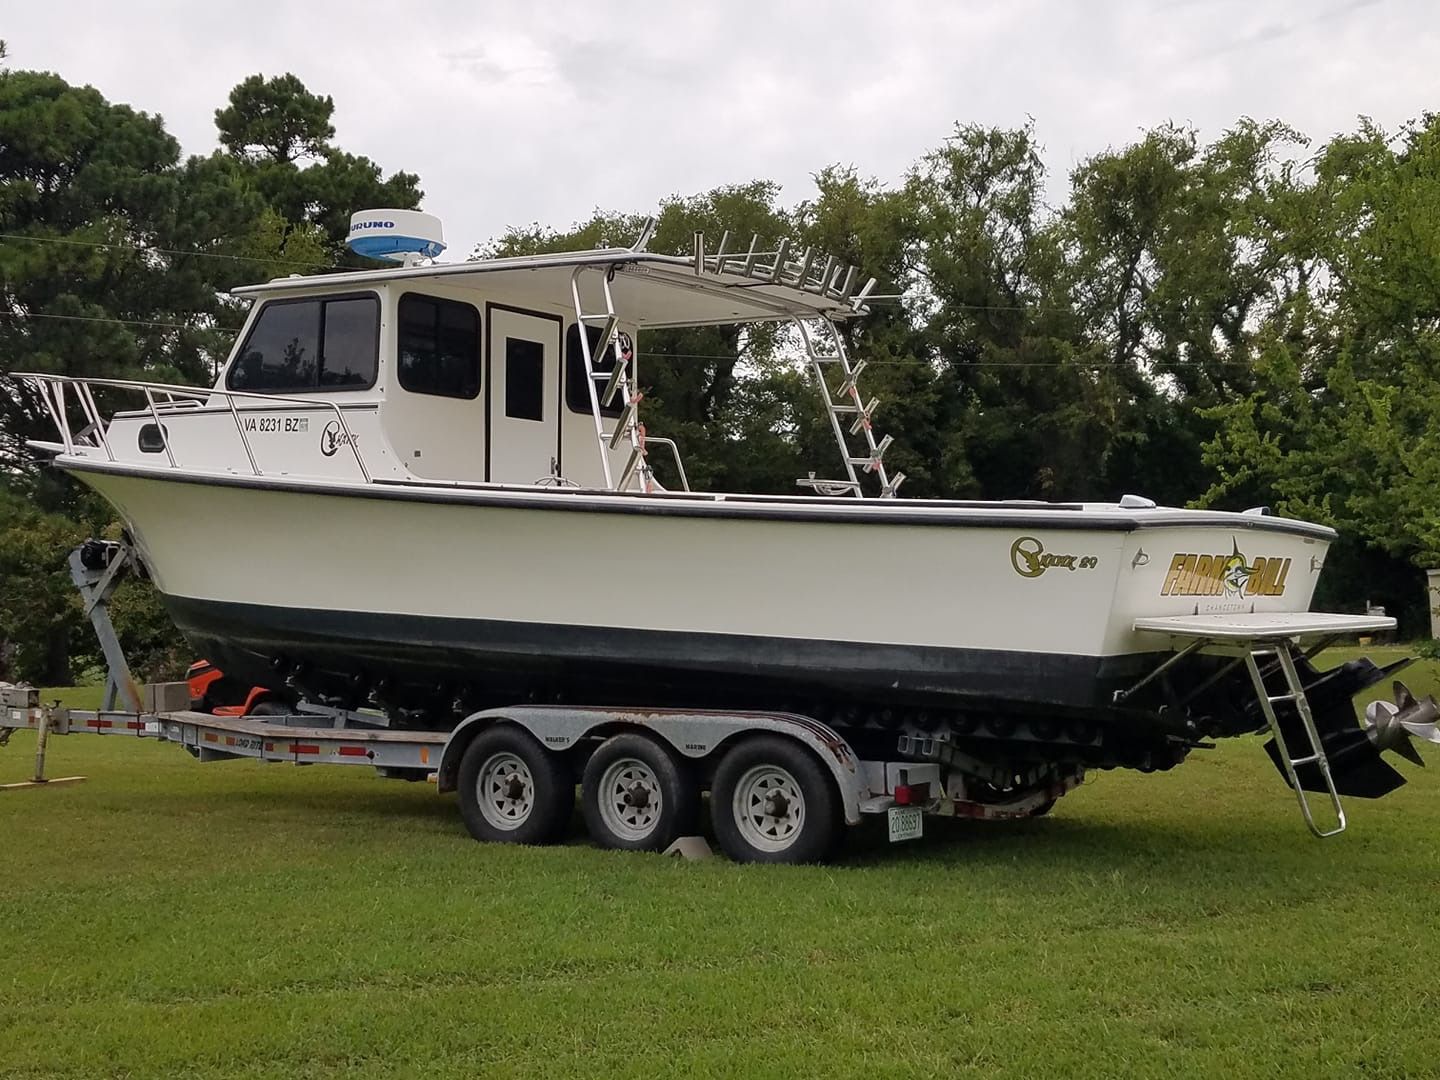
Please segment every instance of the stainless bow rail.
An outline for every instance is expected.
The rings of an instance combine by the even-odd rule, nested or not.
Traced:
[[[95,387],[140,393],[144,396],[147,411],[161,433],[166,458],[172,468],[179,468],[170,440],[166,437],[162,417],[199,408],[217,396],[225,400],[254,475],[263,476],[236,405],[237,399],[259,402],[295,404],[331,411],[364,483],[373,480],[359,449],[358,443],[337,403],[321,397],[309,397],[139,381],[68,376],[31,372],[16,372],[13,378],[34,384],[60,435],[67,454],[75,454],[77,446],[88,445],[103,450],[110,462],[117,460],[108,440],[108,422],[103,418],[94,393]],[[79,432],[72,431],[68,409],[71,394],[87,422]],[[88,437],[92,440],[87,444],[81,441]]]

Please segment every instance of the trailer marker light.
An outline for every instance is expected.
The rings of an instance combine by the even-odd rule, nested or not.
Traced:
[[[318,745],[300,744],[293,744],[290,751],[295,754],[318,754],[322,751]]]
[[[361,757],[368,756],[369,752],[364,746],[340,746],[337,751],[339,755],[344,756]]]
[[[912,791],[910,785],[896,785],[893,791],[893,796],[897,805],[902,806],[909,806],[912,802]]]

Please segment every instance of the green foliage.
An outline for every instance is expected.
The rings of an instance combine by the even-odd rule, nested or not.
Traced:
[[[1254,389],[1208,410],[1218,429],[1205,448],[1205,462],[1219,475],[1205,498],[1212,502],[1265,491],[1279,510],[1326,522],[1393,558],[1424,567],[1440,563],[1440,519],[1434,494],[1440,489],[1440,184],[1440,118],[1432,115],[1394,139],[1367,123],[1356,135],[1337,138],[1316,157],[1314,181],[1297,201],[1310,227],[1297,230],[1300,259],[1290,295],[1256,334]]]
[[[1440,639],[1426,638],[1414,643],[1411,647],[1411,651],[1420,658],[1431,661],[1440,660]]]
[[[368,158],[349,154],[332,146],[334,100],[311,93],[293,73],[268,79],[259,74],[250,76],[232,90],[227,108],[216,110],[215,119],[221,142],[244,178],[291,229],[301,231],[302,260],[318,237],[329,243],[328,258],[351,262],[361,262],[342,248],[352,211],[374,207],[414,209],[422,199],[418,176],[400,171],[384,178],[379,166]],[[289,232],[281,236],[281,250],[291,257]]]
[[[24,500],[0,491],[0,681],[24,681],[41,686],[72,681],[71,654],[82,646],[81,629],[84,624],[79,597],[68,576],[64,555],[85,538],[84,526],[57,514],[46,514],[32,508]]]
[[[333,98],[311,94],[297,76],[288,73],[268,80],[262,75],[251,75],[231,90],[228,107],[216,110],[215,119],[222,145],[235,157],[253,164],[266,161],[289,165],[302,157],[320,157],[336,131],[330,120],[334,110]]]

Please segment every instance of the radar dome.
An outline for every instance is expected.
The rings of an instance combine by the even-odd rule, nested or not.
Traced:
[[[445,249],[441,223],[436,216],[418,211],[395,209],[376,209],[356,212],[351,217],[347,245],[355,253],[365,257],[407,263],[418,262],[421,258],[437,258]]]

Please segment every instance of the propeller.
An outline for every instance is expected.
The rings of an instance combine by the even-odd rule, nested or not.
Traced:
[[[1393,682],[1394,702],[1379,700],[1370,703],[1365,710],[1367,736],[1377,750],[1392,750],[1421,767],[1425,764],[1412,741],[1417,738],[1440,746],[1440,707],[1432,695],[1418,701],[1403,683]]]

